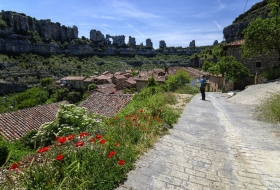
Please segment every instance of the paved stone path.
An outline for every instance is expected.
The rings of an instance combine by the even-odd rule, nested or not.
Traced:
[[[207,101],[200,100],[200,95],[196,95],[185,108],[177,124],[170,130],[170,134],[163,137],[155,144],[153,148],[143,155],[136,164],[136,168],[128,174],[128,180],[117,190],[137,189],[142,190],[155,189],[192,189],[197,190],[204,189],[238,190],[249,189],[255,190],[264,189],[280,189],[280,128],[279,124],[271,124],[265,123],[255,120],[252,116],[253,109],[249,106],[228,102],[226,94],[216,93],[206,93],[206,97]]]

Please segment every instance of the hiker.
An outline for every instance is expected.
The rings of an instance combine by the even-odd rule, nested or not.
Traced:
[[[205,100],[205,91],[207,80],[206,82],[206,77],[204,74],[201,79],[197,81],[200,82],[200,91],[202,96],[202,100]]]

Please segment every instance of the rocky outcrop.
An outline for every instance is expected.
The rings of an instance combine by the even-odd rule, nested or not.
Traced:
[[[153,44],[150,38],[149,38],[147,39],[146,40],[146,47],[149,48],[153,48]]]
[[[243,23],[233,24],[228,26],[223,29],[223,32],[226,43],[232,42],[234,41],[243,39],[244,37],[243,33],[242,33],[244,29],[248,27],[249,22],[241,22]]]
[[[136,41],[134,37],[129,36],[129,39],[128,44],[132,46],[136,46]]]
[[[55,23],[48,19],[42,20],[38,20],[24,14],[10,11],[2,11],[0,15],[0,53],[13,53],[17,54],[28,53],[35,53],[44,55],[67,54],[78,56],[83,55],[126,55],[131,56],[138,55],[153,56],[162,51],[164,54],[191,55],[199,51],[194,49],[190,50],[183,50],[182,48],[178,48],[175,50],[164,50],[167,48],[164,40],[160,41],[160,46],[165,49],[157,50],[153,49],[153,43],[149,37],[146,41],[146,47],[141,44],[137,46],[135,38],[130,36],[129,37],[128,46],[125,42],[125,35],[112,36],[106,33],[106,36],[99,31],[94,29],[90,31],[90,39],[84,38],[86,37],[78,38],[78,28],[75,26],[71,27],[67,27],[57,22]]]
[[[94,42],[100,42],[104,41],[105,38],[103,34],[98,29],[98,31],[94,29],[95,30],[91,30],[90,33],[90,40],[92,40]]]
[[[161,40],[159,43],[159,48],[166,48],[166,44],[164,40]]]
[[[216,39],[213,43],[214,47],[216,45],[218,45],[218,41]]]
[[[189,47],[195,47],[195,40],[192,40],[189,45]]]
[[[1,33],[6,33],[7,31],[11,33],[19,34],[25,36],[33,36],[31,35],[37,32],[39,34],[43,41],[48,41],[52,40],[59,41],[69,41],[73,39],[77,39],[78,37],[78,28],[75,26],[71,27],[61,26],[61,24],[57,22],[58,23],[53,23],[50,19],[42,20],[35,20],[37,19],[31,17],[24,14],[17,13],[10,11],[3,11],[2,9],[2,19],[7,22],[8,28],[4,29],[6,30],[1,31]]]

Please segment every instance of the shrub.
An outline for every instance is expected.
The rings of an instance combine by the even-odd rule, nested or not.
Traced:
[[[37,133],[37,131],[36,130],[32,130],[30,131],[23,136],[20,140],[21,143],[26,147],[33,149],[37,149],[39,145],[36,141],[35,138],[35,137]]]
[[[7,158],[9,153],[9,149],[6,143],[1,139],[0,146],[0,165],[1,167],[4,163],[5,164]]]
[[[262,74],[263,77],[269,80],[272,80],[280,78],[280,67],[273,67],[275,68],[270,68],[265,70]]]

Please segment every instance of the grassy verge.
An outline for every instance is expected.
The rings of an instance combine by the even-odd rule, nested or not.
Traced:
[[[280,94],[273,94],[272,96],[257,107],[256,110],[255,114],[258,119],[264,121],[271,123],[275,123],[280,122]]]

